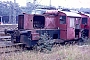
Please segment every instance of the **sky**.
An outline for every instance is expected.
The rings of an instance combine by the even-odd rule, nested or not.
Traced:
[[[58,6],[62,6],[72,8],[78,8],[82,7],[86,8],[90,8],[90,0],[51,0],[51,4],[57,7]],[[26,2],[33,2],[33,0],[16,0],[17,4],[18,2],[20,6],[26,6]],[[41,4],[45,5],[49,5],[50,0],[37,0],[38,3]],[[15,1],[13,0],[1,0],[4,1]]]

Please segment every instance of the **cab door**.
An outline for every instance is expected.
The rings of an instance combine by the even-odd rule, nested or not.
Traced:
[[[67,16],[65,15],[60,15],[58,20],[60,20],[56,23],[58,23],[58,27],[60,30],[60,39],[67,40],[67,23],[66,25],[67,21]]]
[[[67,31],[67,40],[71,40],[75,38],[75,18],[69,17],[68,16],[68,20]]]

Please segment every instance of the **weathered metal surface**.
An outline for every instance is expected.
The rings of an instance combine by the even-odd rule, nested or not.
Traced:
[[[81,18],[86,18],[88,19],[88,16],[82,13],[78,13],[81,15]],[[82,19],[81,20],[81,29],[83,29],[85,24],[82,24]],[[85,23],[87,24],[88,21]]]
[[[19,15],[18,18],[18,29],[24,29],[24,15]]]
[[[67,30],[60,30],[60,39],[67,40]]]
[[[31,36],[32,36],[32,40],[39,40],[39,37],[40,39],[39,33],[32,33]]]
[[[90,15],[89,14],[79,13],[81,16],[83,20],[83,18],[87,18],[87,22],[84,24],[82,24],[82,19],[81,21],[81,29],[84,29],[85,24],[87,24],[87,28],[89,31],[89,36],[88,36],[90,39]]]
[[[33,29],[33,17],[35,16],[31,15],[27,14],[29,15],[25,15],[24,20],[24,29]]]
[[[43,36],[45,32],[46,33],[53,39],[60,39],[60,29],[45,29],[47,30],[44,29],[42,30],[36,30],[36,32],[40,34],[41,35],[42,34]]]
[[[25,35],[21,35],[20,39],[20,43],[21,42],[27,46],[25,47],[30,47],[34,46],[37,42],[39,40],[31,40],[31,38]]]
[[[75,29],[73,28],[67,28],[67,40],[71,40],[75,38]]]
[[[56,23],[56,17],[54,16],[46,16],[45,23],[45,28],[49,29],[53,29],[57,28]]]
[[[80,17],[82,16],[78,14],[73,12],[61,11],[62,12],[66,14],[67,16],[74,17]]]
[[[89,31],[89,39],[90,37],[90,14],[81,14],[82,18],[83,16],[86,17],[88,19],[87,22],[88,27]],[[81,28],[84,28],[84,24],[81,24]]]
[[[77,17],[81,19],[81,16],[82,15],[80,15],[76,13],[69,12],[59,11],[58,13],[58,10],[56,10],[46,13],[46,15],[31,15],[29,14],[19,15],[19,20],[18,27],[19,29],[13,32],[15,33],[13,34],[12,35],[13,38],[12,39],[13,41],[17,41],[17,40],[22,43],[27,45],[27,47],[29,47],[35,45],[39,39],[40,38],[36,38],[36,37],[40,37],[41,34],[48,33],[48,34],[52,39],[61,40],[59,39],[66,40],[70,40],[75,39],[75,29],[81,29],[77,27],[76,28],[76,24],[78,24],[78,22],[76,20]],[[42,24],[44,27],[41,27]],[[64,19],[61,18],[65,17],[64,18]],[[80,19],[80,24],[81,22],[81,21]],[[39,25],[39,29],[38,27]],[[78,33],[80,34],[80,32]],[[80,37],[80,35],[78,36]],[[56,14],[58,15],[55,15]],[[42,21],[44,22],[41,22]],[[35,26],[37,27],[34,27]]]
[[[61,12],[62,13],[66,14],[68,16],[77,17],[81,17],[81,15],[77,14],[77,13],[64,11],[54,10],[47,10],[46,13],[53,14],[57,14]]]

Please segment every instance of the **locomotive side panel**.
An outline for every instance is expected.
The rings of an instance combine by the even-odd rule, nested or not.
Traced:
[[[45,21],[45,28],[50,29],[56,29],[57,28],[56,23],[56,17],[54,16],[46,16]]]
[[[29,15],[25,15],[24,20],[24,29],[33,29],[33,15],[31,15],[27,14]]]
[[[89,32],[89,39],[90,37],[90,18],[89,16],[88,20]]]
[[[24,29],[24,15],[19,15],[18,18],[18,29]]]
[[[60,30],[60,39],[65,40],[67,40],[67,30]]]
[[[50,38],[53,39],[60,39],[60,30],[58,29],[45,29],[41,30],[36,30],[36,32],[40,34],[40,35],[46,33],[47,33]]]

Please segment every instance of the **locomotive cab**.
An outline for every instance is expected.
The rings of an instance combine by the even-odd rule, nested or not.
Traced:
[[[73,12],[67,11],[51,10],[49,10],[45,13],[50,14],[55,14],[56,15],[55,19],[56,17],[56,25],[59,30],[60,28],[60,39],[64,40],[65,41],[72,40],[77,38],[78,40],[81,36],[80,31],[81,26],[80,28],[81,21],[80,23],[81,17],[82,16],[78,14]]]
[[[60,28],[61,34],[60,35],[61,39],[66,40],[72,40],[77,38],[78,40],[81,36],[80,35],[80,22],[81,16],[79,14],[71,12],[65,11],[60,11],[60,15],[59,18],[60,16],[59,21],[61,23],[58,23],[58,27]]]

